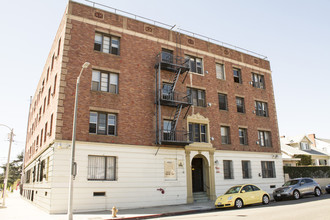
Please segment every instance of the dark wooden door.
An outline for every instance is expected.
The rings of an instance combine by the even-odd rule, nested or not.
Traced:
[[[201,158],[194,158],[192,161],[192,180],[193,192],[200,192],[204,191],[203,184],[203,159]]]

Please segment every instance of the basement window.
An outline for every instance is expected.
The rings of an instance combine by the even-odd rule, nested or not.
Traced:
[[[96,197],[100,196],[104,196],[107,194],[104,192],[93,192],[93,196]]]

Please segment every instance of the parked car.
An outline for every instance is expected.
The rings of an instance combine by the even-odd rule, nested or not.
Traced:
[[[327,193],[330,193],[330,184],[328,185],[327,185],[325,189]]]
[[[320,185],[311,178],[297,178],[286,182],[282,187],[278,188],[273,191],[273,196],[275,201],[278,201],[284,198],[291,198],[298,199],[305,195],[312,194],[316,196],[320,196],[322,194]]]
[[[246,184],[242,185],[237,185],[230,188],[225,194],[218,197],[215,202],[215,207],[218,208],[233,207],[237,208],[241,208],[245,205],[247,205],[259,203],[268,204],[270,200],[269,194],[258,187],[254,185],[250,184]]]

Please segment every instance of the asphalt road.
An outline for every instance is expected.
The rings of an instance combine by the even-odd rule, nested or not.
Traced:
[[[330,220],[330,194],[324,194],[320,197],[308,196],[302,198],[298,200],[289,200],[277,202],[272,202],[268,205],[257,205],[247,206],[241,209],[218,209],[215,211],[206,212],[198,214],[175,216],[159,218],[157,219],[167,220],[171,219],[180,220],[187,220],[185,219],[193,220],[197,219],[202,220],[269,220]]]

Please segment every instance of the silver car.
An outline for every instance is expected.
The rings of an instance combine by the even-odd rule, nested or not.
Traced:
[[[305,195],[312,194],[316,196],[320,196],[321,194],[321,189],[320,185],[311,178],[297,178],[286,182],[282,187],[278,188],[273,191],[273,196],[275,201],[278,201],[284,198],[291,198],[298,199]]]

